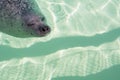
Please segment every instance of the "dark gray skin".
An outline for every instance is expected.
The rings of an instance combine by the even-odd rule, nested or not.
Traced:
[[[4,18],[5,20],[9,19],[10,20],[12,25],[14,25],[15,21],[22,21],[21,25],[27,29],[29,30],[28,28],[32,29],[34,32],[35,33],[39,36],[44,36],[48,34],[48,32],[49,34],[51,30],[50,28],[46,23],[44,20],[46,18],[42,16],[44,15],[42,15],[38,13],[37,12],[35,9],[34,5],[37,5],[32,2],[36,2],[33,0],[0,0],[0,18]],[[0,25],[1,28],[3,26],[1,25]],[[14,22],[12,22],[13,19]],[[7,20],[6,23],[8,22]],[[11,24],[9,24],[7,24],[9,25]],[[31,32],[30,33],[31,35]]]
[[[50,27],[46,24],[44,23],[44,19],[43,18],[45,17],[42,18],[37,15],[30,13],[27,14],[22,16],[22,19],[25,26],[34,30],[36,33],[37,34],[40,36],[44,36],[48,34],[48,32],[49,34],[51,30]]]

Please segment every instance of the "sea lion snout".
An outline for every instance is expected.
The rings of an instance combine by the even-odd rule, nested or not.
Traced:
[[[37,32],[40,36],[43,36],[49,33],[50,33],[51,30],[49,26],[40,24],[38,27]]]
[[[44,36],[48,34],[48,32],[49,34],[51,30],[50,27],[46,24],[45,24],[43,16],[41,19],[39,16],[35,15],[31,14],[33,15],[29,14],[23,18],[25,25],[30,28],[34,30],[36,33],[37,34],[40,36]]]

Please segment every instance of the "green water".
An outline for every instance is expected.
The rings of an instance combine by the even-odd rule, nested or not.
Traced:
[[[74,2],[71,0],[35,0],[43,14],[47,17],[47,21],[50,26],[51,26],[52,30],[52,31],[48,36],[39,38],[17,38],[0,32],[0,80],[100,80],[119,80],[120,78],[119,76],[120,72],[120,25],[119,6],[118,8],[120,1],[118,0],[74,0]]]
[[[120,66],[115,66],[113,67],[108,69],[96,74],[90,75],[85,77],[81,77],[75,76],[77,77],[67,77],[55,78],[51,80],[99,80],[97,79],[104,80],[119,80],[120,78],[119,73],[120,75]]]
[[[101,45],[102,44],[111,42],[117,39],[120,35],[120,28],[113,30],[106,33],[101,34],[89,37],[80,36],[68,37],[58,38],[45,42],[37,43],[34,45],[28,48],[23,48],[21,49],[17,48],[19,49],[12,48],[5,46],[0,47],[0,51],[2,51],[1,53],[0,60],[4,60],[13,58],[18,57],[16,58],[28,57],[39,56],[48,55],[55,52],[60,50],[65,49],[76,47],[81,47],[92,46],[96,46],[96,47]],[[8,54],[8,53],[12,53],[13,54]]]

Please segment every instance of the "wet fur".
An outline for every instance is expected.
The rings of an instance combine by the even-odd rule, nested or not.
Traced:
[[[31,28],[36,34],[40,36],[44,36],[50,32],[50,28],[49,27],[44,21],[44,17],[40,17],[42,16],[37,14],[36,13],[33,8],[32,5],[34,4],[30,1],[32,0],[0,0],[0,17],[6,19],[10,19],[16,21],[14,20],[21,21],[22,26],[29,28]],[[33,20],[33,21],[30,20],[34,19]],[[41,31],[42,30],[44,31]]]

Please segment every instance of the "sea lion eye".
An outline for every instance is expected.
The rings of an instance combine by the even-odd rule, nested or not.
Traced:
[[[33,23],[29,23],[26,25],[30,27],[36,25]]]

